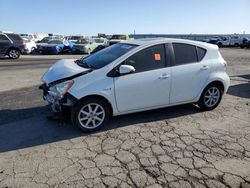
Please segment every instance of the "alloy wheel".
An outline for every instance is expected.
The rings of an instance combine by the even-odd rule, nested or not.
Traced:
[[[216,87],[212,87],[210,88],[206,91],[206,92],[204,96],[204,102],[207,107],[212,107],[214,106],[219,102],[220,98],[220,92],[218,88]]]
[[[10,58],[15,59],[19,57],[19,51],[14,49],[11,49],[9,53]]]
[[[96,103],[92,103],[85,105],[79,112],[78,116],[78,120],[82,127],[86,128],[87,129],[93,129],[101,125],[103,122],[105,118],[105,112],[104,108],[100,105]]]

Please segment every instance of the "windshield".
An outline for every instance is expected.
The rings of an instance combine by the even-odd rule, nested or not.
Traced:
[[[113,45],[106,48],[87,57],[78,61],[78,65],[86,68],[98,69],[103,67],[107,65],[117,59],[131,50],[137,46],[137,45],[121,43],[119,43],[114,45]]]
[[[58,40],[52,40],[47,43],[49,44],[63,44],[63,42]]]
[[[120,40],[126,40],[126,35],[113,35],[111,38],[111,39]]]
[[[81,36],[70,36],[69,35],[68,40],[78,40],[82,38]]]
[[[99,39],[97,38],[93,40],[97,43],[104,43],[104,39]]]
[[[39,42],[42,43],[46,43],[50,41],[52,39],[48,37],[46,37],[44,38]]]
[[[81,39],[81,40],[76,41],[76,44],[87,44],[88,42],[89,41],[85,39]]]

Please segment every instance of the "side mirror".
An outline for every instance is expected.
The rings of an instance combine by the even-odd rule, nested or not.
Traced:
[[[135,72],[135,68],[133,66],[129,65],[121,65],[119,68],[119,72],[121,75],[128,74],[130,73]]]

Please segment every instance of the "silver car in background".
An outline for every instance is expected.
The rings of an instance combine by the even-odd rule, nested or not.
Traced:
[[[76,40],[75,44],[72,49],[72,53],[79,54],[91,54],[91,53],[97,46],[97,45],[94,40],[95,39],[81,39],[77,41]]]

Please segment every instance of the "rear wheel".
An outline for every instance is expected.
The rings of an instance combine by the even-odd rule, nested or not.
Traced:
[[[218,85],[220,84],[209,84],[204,90],[202,94],[198,103],[199,107],[204,110],[212,110],[214,109],[220,104],[223,92],[222,88]]]
[[[100,99],[91,98],[89,99],[83,100],[78,103],[72,110],[71,115],[72,123],[77,126],[84,132],[90,132],[98,130],[102,128],[107,122],[110,116],[110,110],[107,103],[104,101]]]
[[[18,59],[19,58],[21,53],[20,52],[18,49],[13,48],[9,50],[8,55],[10,59]]]
[[[222,43],[219,43],[217,44],[220,49],[222,47]]]

